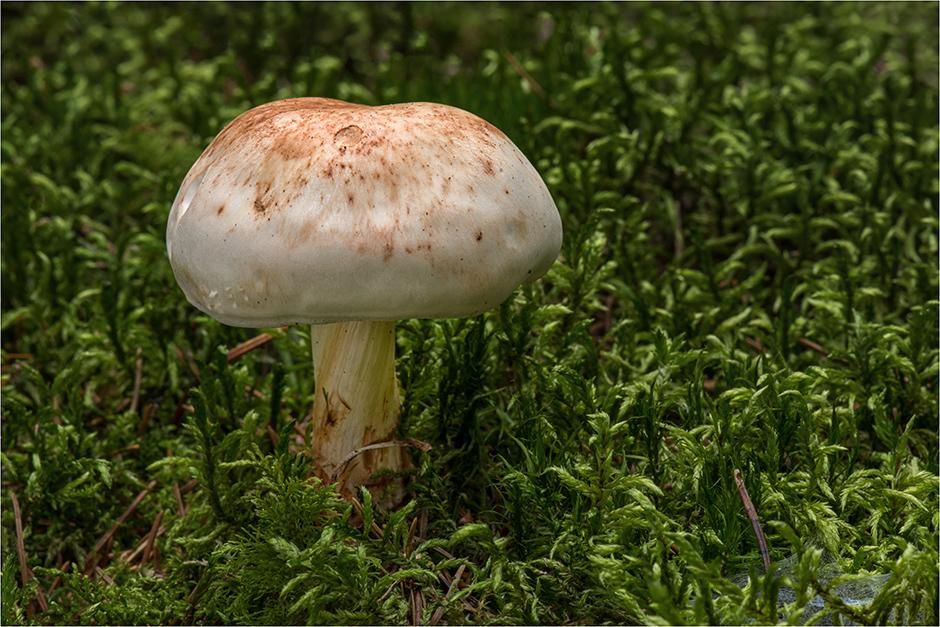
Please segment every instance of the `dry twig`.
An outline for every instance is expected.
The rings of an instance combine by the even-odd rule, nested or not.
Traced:
[[[186,512],[185,505],[183,500],[181,491],[178,484],[174,483],[173,489],[178,508],[178,514],[180,519],[185,518]]]
[[[354,450],[350,453],[338,464],[331,477],[331,481],[335,482],[339,476],[344,472],[348,463],[357,456],[362,453],[371,450],[392,447],[414,447],[426,453],[432,449],[431,445],[413,438],[407,438],[409,439],[375,443],[364,446]]]
[[[99,540],[90,554],[83,570],[85,574],[90,576],[95,570],[103,549],[108,545],[119,527],[133,512],[143,500],[157,485],[157,481],[155,480],[150,482],[147,488],[141,491],[121,515],[115,523]]]
[[[135,377],[134,381],[132,399],[130,406],[130,410],[136,413],[139,405],[140,393],[141,388],[143,367],[142,348],[138,347],[137,352],[138,358],[136,361]]]
[[[146,541],[141,564],[145,564],[153,557],[154,551],[154,544],[165,512],[162,509],[158,514],[152,526],[150,531],[146,537]]]
[[[418,520],[416,516],[411,523],[405,543],[405,555],[406,559],[410,557],[412,550],[415,537],[415,533],[417,528]]]
[[[423,591],[419,588],[412,587],[410,590],[411,604],[411,624],[417,626],[422,624],[422,616],[425,603],[425,599]]]
[[[373,519],[370,529],[366,531],[366,534],[370,532],[378,538],[383,540],[384,536],[384,532]],[[358,515],[364,519],[363,513],[363,508],[360,502],[354,496],[350,498],[352,504]]]
[[[11,497],[13,509],[15,526],[15,537],[16,547],[21,574],[21,581],[24,588],[27,584],[29,580],[25,551],[25,545],[21,515],[19,504],[15,493],[11,491]]]
[[[24,589],[32,576],[32,571],[28,568],[25,551],[25,541],[23,531],[22,519],[19,504],[15,492],[10,492],[14,512],[15,532],[16,537],[15,541],[18,559],[21,572],[21,581]],[[47,611],[49,608],[48,603],[40,587],[37,587],[37,601],[41,611]],[[32,615],[33,611],[31,602],[27,607],[27,615]]]
[[[50,586],[48,592],[51,595],[53,592],[60,584],[62,580],[62,575],[57,575]],[[67,574],[72,564],[72,561],[66,561],[59,569],[62,574]]]
[[[139,439],[143,438],[152,411],[155,403],[148,403],[143,412],[137,431],[137,436]]]
[[[548,104],[551,109],[557,109],[557,104],[547,94],[537,81],[526,71],[518,60],[510,53],[505,52],[504,56],[517,74],[526,81],[536,94]]]
[[[821,345],[807,338],[801,337],[796,340],[800,345],[826,357],[830,357],[831,352]],[[835,360],[845,364],[850,363],[845,359],[839,358]]]
[[[448,589],[440,605],[434,612],[429,623],[432,627],[437,625],[442,617],[445,611],[444,603],[452,594],[461,579],[465,569],[465,564],[461,564],[458,569],[455,575],[451,581]]]
[[[762,341],[758,339],[748,337],[746,340],[747,344],[753,349],[758,352],[762,352],[766,354],[770,354],[770,350],[764,346]]]
[[[750,498],[745,485],[741,477],[739,469],[734,469],[733,473],[735,482],[740,496],[757,539],[758,544],[763,563],[765,570],[765,574],[770,568],[770,560],[769,551],[760,521],[757,513]]]
[[[227,353],[227,359],[228,363],[232,363],[240,357],[250,351],[262,346],[275,338],[271,334],[263,333],[242,343]],[[282,332],[287,331],[289,327],[282,327],[278,329]]]

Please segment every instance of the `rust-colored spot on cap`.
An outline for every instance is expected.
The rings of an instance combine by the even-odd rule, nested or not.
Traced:
[[[363,132],[360,127],[354,125],[350,125],[336,132],[333,139],[334,144],[342,146],[349,146],[357,143],[361,139]]]

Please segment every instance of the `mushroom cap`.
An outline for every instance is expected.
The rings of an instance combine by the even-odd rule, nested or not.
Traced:
[[[372,107],[319,98],[300,98],[273,102],[245,112],[225,127],[191,168],[174,201],[167,227],[167,250],[177,281],[192,304],[227,325],[263,327],[348,321],[474,316],[499,304],[521,284],[541,277],[552,266],[563,242],[561,220],[551,196],[535,168],[502,132],[469,112],[440,104],[416,103]]]

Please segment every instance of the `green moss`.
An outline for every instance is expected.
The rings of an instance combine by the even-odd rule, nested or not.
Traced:
[[[5,3],[2,38],[2,258],[3,621],[13,623],[543,623],[729,624],[788,621],[938,622],[938,501],[938,33],[935,4],[327,4],[312,3],[147,5]],[[344,500],[309,475],[310,461],[288,445],[314,399],[308,334],[304,329],[270,330],[275,340],[229,364],[225,354],[256,332],[223,326],[193,310],[176,286],[162,240],[169,208],[186,171],[222,126],[248,107],[279,98],[315,95],[373,104],[417,100],[444,102],[475,112],[504,130],[541,171],[562,213],[566,238],[558,263],[539,283],[522,287],[500,307],[474,319],[398,323],[397,365],[403,405],[401,434],[433,445],[429,453],[411,450],[413,500],[395,513]],[[774,567],[767,576],[732,475],[738,468],[767,534]],[[22,586],[12,492],[18,497],[29,582]]]

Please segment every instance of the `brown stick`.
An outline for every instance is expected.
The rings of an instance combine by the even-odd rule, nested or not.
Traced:
[[[131,411],[136,413],[139,405],[142,378],[143,364],[143,360],[141,356],[142,348],[138,348],[137,351],[138,358],[136,362],[136,367],[132,398],[130,409]]]
[[[111,528],[99,539],[94,548],[85,565],[84,571],[88,576],[93,572],[99,558],[102,550],[111,540],[119,527],[130,515],[143,500],[156,486],[158,482],[155,480],[150,482],[147,488],[140,492]]]
[[[137,435],[139,439],[143,438],[150,416],[154,406],[154,403],[149,403],[145,408],[142,415],[141,420],[138,426]]]
[[[437,625],[445,612],[445,608],[442,602],[447,600],[458,586],[458,582],[460,581],[465,569],[465,564],[461,564],[458,569],[455,575],[451,581],[448,589],[440,606],[434,612],[429,623],[432,627]]]
[[[746,487],[741,477],[739,469],[734,469],[733,473],[735,482],[741,499],[756,536],[765,571],[769,571],[771,565],[769,551],[761,524],[759,518],[747,491]]]
[[[511,54],[511,53],[507,52],[503,54],[515,72],[528,83],[533,90],[542,99],[553,109],[557,108],[556,104],[547,94],[537,81],[526,71],[518,60]]]
[[[50,596],[53,592],[60,584],[62,580],[62,575],[57,575],[50,587],[48,591]],[[66,574],[71,566],[71,561],[66,561],[59,569],[61,573]]]
[[[418,534],[418,538],[425,538],[427,530],[428,522],[428,510],[423,509],[419,515],[419,524],[417,532]]]
[[[383,531],[373,519],[369,530],[362,530],[367,534],[370,532],[378,538],[383,540],[384,536]],[[351,502],[358,515],[361,517],[363,516],[363,508],[360,502],[355,497],[351,497]]]
[[[31,572],[27,566],[25,551],[25,544],[21,514],[17,497],[14,492],[10,492],[14,512],[16,541],[15,541],[21,573],[21,581],[24,588],[25,588],[30,578]],[[37,588],[37,600],[41,610],[48,611],[48,604],[41,588]],[[31,604],[27,609],[28,614],[32,613]]]
[[[95,566],[94,572],[97,576],[99,580],[103,580],[107,585],[113,585],[114,583],[113,579],[105,572],[103,568],[99,566]]]
[[[423,452],[427,452],[432,449],[431,445],[413,438],[409,438],[406,440],[399,440],[375,443],[364,446],[354,450],[350,453],[337,465],[337,469],[331,479],[332,481],[336,481],[337,477],[345,468],[348,463],[354,458],[365,451],[391,447],[412,447],[417,448]]]
[[[19,504],[15,492],[10,492],[11,497],[15,522],[15,527],[16,547],[21,574],[21,581],[24,588],[28,584],[29,578],[25,553],[25,543],[23,533],[23,528]]]
[[[137,559],[143,552],[146,547],[149,534],[138,542],[138,546],[132,551],[128,550],[123,552],[121,555],[121,560],[125,562],[130,563]],[[138,567],[132,567],[132,570],[136,568]]]
[[[397,586],[401,583],[401,580],[397,580],[392,583],[379,599],[378,601],[379,603],[383,602],[394,589]]]
[[[233,362],[246,353],[257,348],[274,339],[273,335],[264,333],[244,342],[228,352],[227,357],[228,364]],[[287,331],[288,327],[285,326],[278,329],[283,332]]]
[[[270,439],[273,446],[276,446],[279,439],[279,435],[278,434],[269,423],[266,426],[266,431]]]
[[[185,506],[180,489],[178,483],[174,483],[173,489],[174,491],[174,495],[177,501],[179,518],[181,519],[185,518],[186,513]]]
[[[36,599],[38,603],[39,607],[42,612],[45,612],[49,610],[49,605],[45,595],[43,592],[41,587],[37,586],[37,595]],[[30,570],[29,574],[32,579],[36,578],[35,574]]]
[[[181,425],[183,416],[186,410],[190,389],[186,389],[180,399],[176,410],[174,414],[173,421],[174,425],[178,427]],[[194,381],[190,388],[196,386]]]
[[[410,588],[411,604],[411,625],[418,626],[422,624],[423,609],[425,604],[425,598],[423,592],[420,588]]]
[[[680,202],[675,200],[674,207],[674,213],[676,225],[676,230],[674,236],[674,259],[680,259],[684,252],[684,242],[682,232],[682,214]]]
[[[763,345],[762,341],[757,339],[748,337],[746,340],[747,344],[757,352],[762,352],[768,355],[770,351]]]
[[[802,346],[818,353],[826,357],[829,357],[831,353],[823,346],[807,338],[802,337],[797,339],[797,342]],[[848,361],[842,358],[834,360],[843,363],[848,364]]]
[[[199,479],[193,478],[181,487],[180,490],[181,494],[187,494],[194,490],[199,484]]]
[[[405,555],[406,559],[410,558],[412,547],[415,537],[418,521],[418,517],[415,517],[412,522],[409,529],[406,539],[405,544]]]
[[[829,351],[819,344],[810,340],[802,337],[797,339],[797,342],[801,345],[814,351],[825,356],[829,356]]]
[[[148,562],[152,556],[155,540],[164,516],[164,512],[162,509],[158,514],[153,524],[151,529],[146,538],[146,542],[141,561],[141,565]]]
[[[432,548],[440,554],[446,558],[451,560],[455,560],[457,558],[442,548],[436,546]]]

